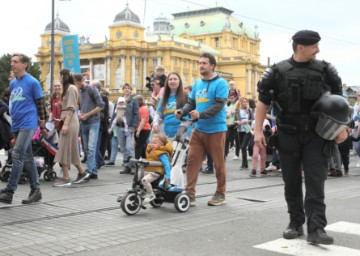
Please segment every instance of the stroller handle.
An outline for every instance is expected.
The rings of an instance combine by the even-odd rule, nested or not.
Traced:
[[[139,158],[141,159],[130,159],[130,163],[135,164],[140,164],[146,166],[163,166],[161,162],[159,161],[149,161],[145,159]]]

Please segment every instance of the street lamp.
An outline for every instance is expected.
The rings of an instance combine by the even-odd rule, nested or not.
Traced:
[[[53,88],[54,72],[54,30],[55,26],[54,22],[54,4],[55,0],[52,0],[52,19],[51,36],[51,51],[50,68],[50,95],[52,95]]]

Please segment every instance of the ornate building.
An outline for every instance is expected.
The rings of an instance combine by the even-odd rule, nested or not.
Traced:
[[[90,79],[100,80],[110,91],[116,92],[126,82],[141,90],[145,85],[147,76],[151,75],[156,65],[163,65],[167,71],[177,71],[182,77],[184,85],[191,84],[199,77],[198,64],[199,55],[204,52],[208,52],[216,56],[217,64],[216,71],[227,80],[234,80],[244,96],[255,97],[256,93],[256,85],[265,67],[260,65],[259,47],[260,41],[256,26],[253,30],[231,15],[233,11],[221,7],[177,13],[173,14],[174,19],[170,21],[165,17],[161,16],[154,20],[152,33],[149,27],[145,35],[145,28],[141,25],[139,17],[127,7],[116,15],[113,24],[109,26],[109,38],[105,38],[104,42],[90,43],[90,39],[83,36],[79,38],[80,63],[82,72]],[[50,53],[51,23],[46,26],[45,31],[41,36],[42,42],[36,55],[42,71],[41,79],[46,81],[46,92],[50,87]],[[63,58],[62,57],[61,40],[63,35],[70,35],[70,28],[57,16],[55,20],[55,52],[54,75],[58,74],[62,67]]]

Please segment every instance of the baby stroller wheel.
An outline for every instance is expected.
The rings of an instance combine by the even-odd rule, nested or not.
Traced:
[[[57,177],[57,175],[55,171],[51,170],[48,170],[44,172],[44,177],[45,181],[54,181]]]
[[[153,199],[155,200],[150,201],[150,205],[155,208],[159,208],[163,203],[163,200],[162,200],[158,198]]]
[[[190,205],[190,199],[188,195],[184,193],[180,193],[175,197],[174,201],[174,205],[176,210],[180,212],[185,212],[189,209]]]
[[[131,193],[128,193],[122,197],[120,206],[123,212],[127,214],[128,215],[133,215],[137,213],[140,210],[142,201],[141,196],[138,194],[133,192],[129,192]]]
[[[11,168],[5,165],[2,169],[2,171],[0,173],[0,180],[5,182],[8,181],[9,178],[11,173]]]

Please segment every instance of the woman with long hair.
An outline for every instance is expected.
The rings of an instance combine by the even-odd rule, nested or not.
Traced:
[[[176,119],[174,114],[176,110],[182,108],[185,103],[187,99],[187,95],[184,91],[182,81],[180,75],[176,72],[173,71],[168,74],[167,79],[165,83],[163,96],[159,103],[157,110],[155,113],[153,123],[153,131],[156,133],[160,132],[159,124],[162,119],[164,123],[164,132],[167,137],[172,138],[176,135],[176,132],[181,122],[180,120]]]
[[[50,99],[50,109],[49,120],[60,119],[61,111],[61,104],[62,88],[61,83],[59,80],[55,80],[53,84],[53,89],[54,91]]]
[[[76,114],[76,109],[78,108],[79,98],[79,93],[77,88],[75,85],[73,77],[68,69],[64,69],[60,71],[62,87],[62,99],[61,104],[62,108],[60,117],[63,121],[63,125],[60,132],[60,136],[58,146],[59,149],[55,157],[55,161],[62,165],[63,177],[58,180],[52,185],[58,187],[70,186],[71,182],[69,174],[69,168],[70,164],[74,164],[78,171],[78,175],[74,183],[76,184],[85,181],[89,176],[82,166],[81,163],[78,146],[79,122],[78,118]]]
[[[244,97],[241,97],[235,105],[235,122],[237,125],[237,129],[239,140],[242,156],[242,162],[241,169],[248,169],[247,152],[247,147],[251,137],[251,123],[254,119],[254,115],[251,110],[251,109],[248,108],[248,99]],[[236,152],[237,156],[240,152]]]

